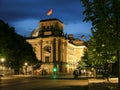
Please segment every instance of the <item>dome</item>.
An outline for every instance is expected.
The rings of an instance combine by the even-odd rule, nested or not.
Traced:
[[[31,34],[30,36],[33,37],[38,37],[39,33],[39,28],[35,29],[34,29]]]

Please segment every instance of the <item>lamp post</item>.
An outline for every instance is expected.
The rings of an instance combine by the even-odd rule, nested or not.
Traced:
[[[27,69],[28,63],[26,62],[24,63],[25,67],[25,73],[27,76]]]
[[[0,61],[1,61],[2,69],[2,76],[4,74],[3,65],[4,67],[5,58],[1,58]]]

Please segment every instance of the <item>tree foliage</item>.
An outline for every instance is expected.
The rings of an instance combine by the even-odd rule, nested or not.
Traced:
[[[87,64],[82,60],[78,62],[78,64],[77,68],[81,70],[84,69],[86,69]]]
[[[109,50],[109,48],[105,46],[105,45],[101,43],[101,45],[99,42],[99,45],[96,41],[96,38],[92,37],[91,38],[88,42],[87,40],[87,46],[88,48],[86,52],[85,53],[84,57],[83,58],[87,60],[87,64],[92,67],[97,67],[102,66],[107,63],[115,63],[116,61],[116,54],[115,50],[111,50],[113,51]]]
[[[82,13],[87,16],[85,17],[84,21],[91,21],[92,23],[92,30],[91,30],[93,34],[93,35],[96,39],[96,42],[97,44],[102,42],[102,44],[106,44],[109,49],[111,48],[114,49],[120,49],[120,47],[117,46],[120,46],[120,28],[118,24],[120,24],[120,1],[118,0],[81,0],[83,3],[83,7],[85,7],[85,11]]]
[[[22,67],[23,66],[25,61],[29,62],[30,64],[35,63],[36,63],[37,60],[34,52],[33,51],[32,46],[28,43],[26,41],[24,37],[20,35],[19,35],[16,33],[14,28],[9,26],[8,24],[4,23],[4,21],[0,20],[0,58],[3,57],[6,59],[6,65],[14,69],[18,72],[20,67]]]
[[[103,64],[107,62],[107,63],[112,61],[113,62],[114,62],[116,58],[119,64],[120,58],[120,26],[120,0],[81,0],[85,9],[83,13],[85,16],[84,21],[90,21],[92,22],[92,26],[91,31],[93,35],[92,36],[88,44],[89,52],[88,50],[89,58],[87,59],[91,60],[92,64],[94,61],[94,65],[97,64],[101,63]],[[119,81],[120,83],[120,78]],[[117,51],[117,55],[116,53]],[[96,62],[98,63],[95,63]]]

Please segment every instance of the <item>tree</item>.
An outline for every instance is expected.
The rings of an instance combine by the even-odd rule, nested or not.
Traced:
[[[77,65],[78,69],[83,70],[81,69],[86,69],[87,64],[82,60],[78,62],[78,67]]]
[[[23,66],[25,61],[27,61],[31,64],[36,63],[37,61],[35,53],[34,54],[32,46],[28,43],[27,43],[25,38],[24,37],[19,35],[16,33],[14,28],[9,26],[8,24],[4,23],[4,21],[0,20],[0,57],[5,57],[6,59],[6,65],[14,69],[16,74],[20,73],[19,72],[19,69]]]
[[[109,64],[117,62],[116,61],[115,50],[109,50],[107,46],[106,48],[106,45],[102,44],[102,42],[99,42],[99,44],[96,40],[95,36],[93,36],[95,35],[91,36],[90,40],[86,42],[87,48],[87,50],[84,55],[83,59],[85,59],[89,67],[95,68],[94,69],[96,73],[94,73],[95,77],[98,76],[95,74],[97,74],[96,70],[99,68],[103,68],[106,69],[103,67],[109,66]]]
[[[120,86],[120,46],[119,48],[120,44],[120,25],[119,27],[120,21],[120,0],[81,0],[83,4],[83,7],[85,7],[85,9],[83,13],[83,14],[87,16],[85,17],[84,21],[91,21],[92,23],[92,28],[91,30],[93,34],[93,38],[94,36],[96,40],[96,44],[99,46],[100,43],[104,44],[107,49],[107,51],[114,51],[118,52],[116,54],[118,65],[118,77],[119,79],[118,86]]]

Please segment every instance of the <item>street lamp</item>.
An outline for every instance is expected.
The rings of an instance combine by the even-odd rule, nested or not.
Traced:
[[[25,73],[27,76],[27,69],[28,63],[26,62],[24,63],[25,67]]]
[[[5,62],[5,58],[1,58],[0,61],[1,61],[2,69],[2,76],[4,73],[3,67],[5,65],[3,63]]]
[[[1,59],[2,64],[5,60],[5,58],[1,58]]]
[[[26,61],[24,65],[27,66],[28,64]]]

